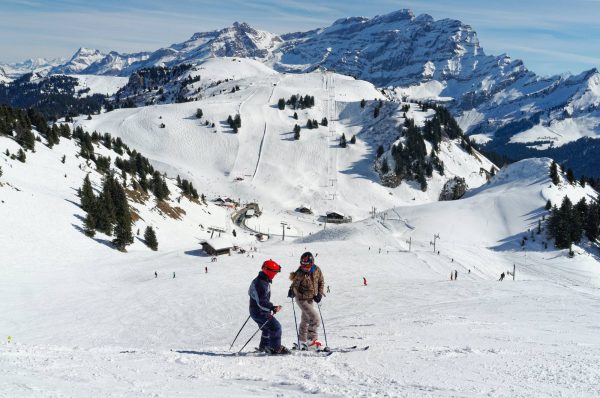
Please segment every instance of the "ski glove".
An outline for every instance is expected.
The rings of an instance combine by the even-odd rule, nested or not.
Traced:
[[[294,298],[295,296],[295,295],[292,288],[291,287],[288,291],[288,293],[287,297],[290,298]]]
[[[318,303],[320,303],[320,302],[322,298],[321,294],[316,294],[318,295],[314,296],[314,301]]]

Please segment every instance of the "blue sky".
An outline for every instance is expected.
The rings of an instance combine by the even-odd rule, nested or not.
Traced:
[[[528,68],[540,74],[550,74],[568,72],[577,73],[593,67],[600,67],[600,0],[408,0],[404,1],[376,0],[317,1],[313,0],[227,0],[221,1],[189,0],[162,1],[156,0],[0,0],[0,62],[15,62],[34,57],[69,57],[81,46],[108,51],[130,52],[155,49],[186,40],[195,32],[224,28],[235,21],[246,22],[257,28],[277,33],[307,30],[328,25],[338,18],[349,16],[362,16],[371,17],[408,7],[417,14],[428,13],[436,19],[449,18],[458,19],[474,27],[486,53],[495,55],[506,53],[512,57],[523,59]]]

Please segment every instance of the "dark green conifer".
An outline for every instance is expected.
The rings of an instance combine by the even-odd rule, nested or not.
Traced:
[[[154,251],[156,251],[158,247],[158,243],[156,235],[152,227],[148,226],[145,231],[144,236],[144,240],[146,245]]]
[[[91,213],[87,213],[85,218],[84,221],[84,231],[85,235],[91,238],[95,236],[95,222],[94,217]]]

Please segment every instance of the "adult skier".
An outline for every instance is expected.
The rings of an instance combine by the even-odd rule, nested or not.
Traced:
[[[281,345],[281,340],[282,330],[281,325],[273,315],[282,309],[281,305],[273,305],[270,300],[271,293],[270,286],[274,277],[281,271],[281,267],[273,260],[265,260],[258,275],[251,283],[248,292],[250,297],[249,304],[250,317],[262,328],[262,334],[259,346],[259,350],[275,355],[281,355],[290,353],[289,349]]]
[[[288,293],[288,297],[295,298],[302,313],[299,329],[299,337],[300,349],[318,349],[322,344],[318,340],[318,336],[317,331],[321,322],[318,310],[313,306],[313,302],[319,303],[324,295],[324,279],[320,268],[315,264],[313,255],[309,252],[305,252],[300,259],[300,267],[294,272],[290,274],[291,285]]]

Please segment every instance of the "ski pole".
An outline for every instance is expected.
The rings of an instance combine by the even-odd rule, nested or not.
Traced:
[[[292,298],[292,304],[294,317],[295,323],[295,328],[297,336],[297,346],[298,350],[302,350],[301,349],[299,341],[299,335],[297,321],[295,310],[294,297],[290,297]]]
[[[249,320],[251,316],[249,315],[245,322],[244,322],[242,326],[238,332],[230,346],[229,351],[230,351],[238,337],[245,326]]]
[[[242,347],[238,352],[238,354],[242,352],[242,351],[246,346],[255,336],[258,332],[262,330],[267,323],[273,318],[273,315],[270,315],[269,317],[259,328],[248,340]]]
[[[322,322],[324,335],[326,346],[327,348],[328,346],[328,345],[326,333],[324,322],[324,320],[322,316],[320,303],[317,303],[319,311],[319,314]]]

